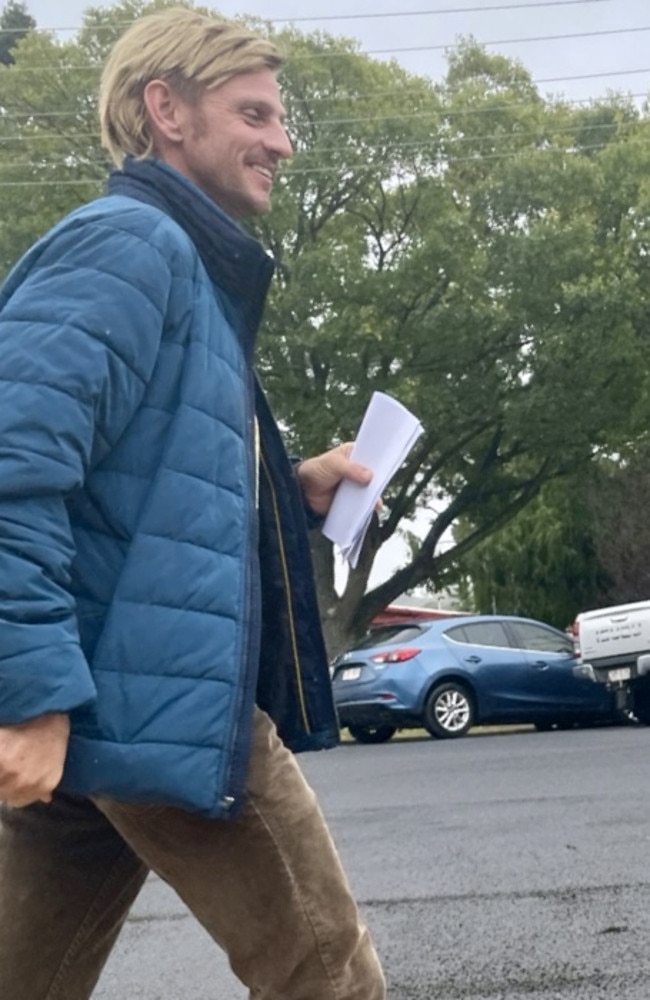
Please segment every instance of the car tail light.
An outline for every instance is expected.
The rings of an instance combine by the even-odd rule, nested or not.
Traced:
[[[420,653],[421,649],[412,647],[403,648],[380,654],[376,654],[370,657],[370,661],[383,664],[403,662],[412,659]]]

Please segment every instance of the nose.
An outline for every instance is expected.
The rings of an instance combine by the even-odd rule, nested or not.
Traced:
[[[292,157],[293,153],[293,148],[286,129],[284,125],[281,121],[277,121],[273,126],[268,139],[268,146],[275,154],[280,159],[286,159]]]

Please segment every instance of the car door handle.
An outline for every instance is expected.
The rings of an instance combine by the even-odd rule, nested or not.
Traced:
[[[465,662],[472,663],[478,663],[482,662],[482,658],[480,656],[476,655],[472,655],[465,658]]]
[[[547,661],[536,661],[532,664],[534,668],[539,671],[545,671],[549,669],[549,665]]]

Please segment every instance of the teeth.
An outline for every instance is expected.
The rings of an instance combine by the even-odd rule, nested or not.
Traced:
[[[273,174],[271,170],[261,166],[257,165],[253,168],[261,174],[271,181],[273,180]]]

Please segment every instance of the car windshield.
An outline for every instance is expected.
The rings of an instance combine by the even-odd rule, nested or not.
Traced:
[[[387,625],[379,626],[371,629],[368,634],[355,645],[354,649],[364,649],[386,644],[404,643],[409,642],[421,636],[422,632],[422,628],[408,623],[394,623]]]

